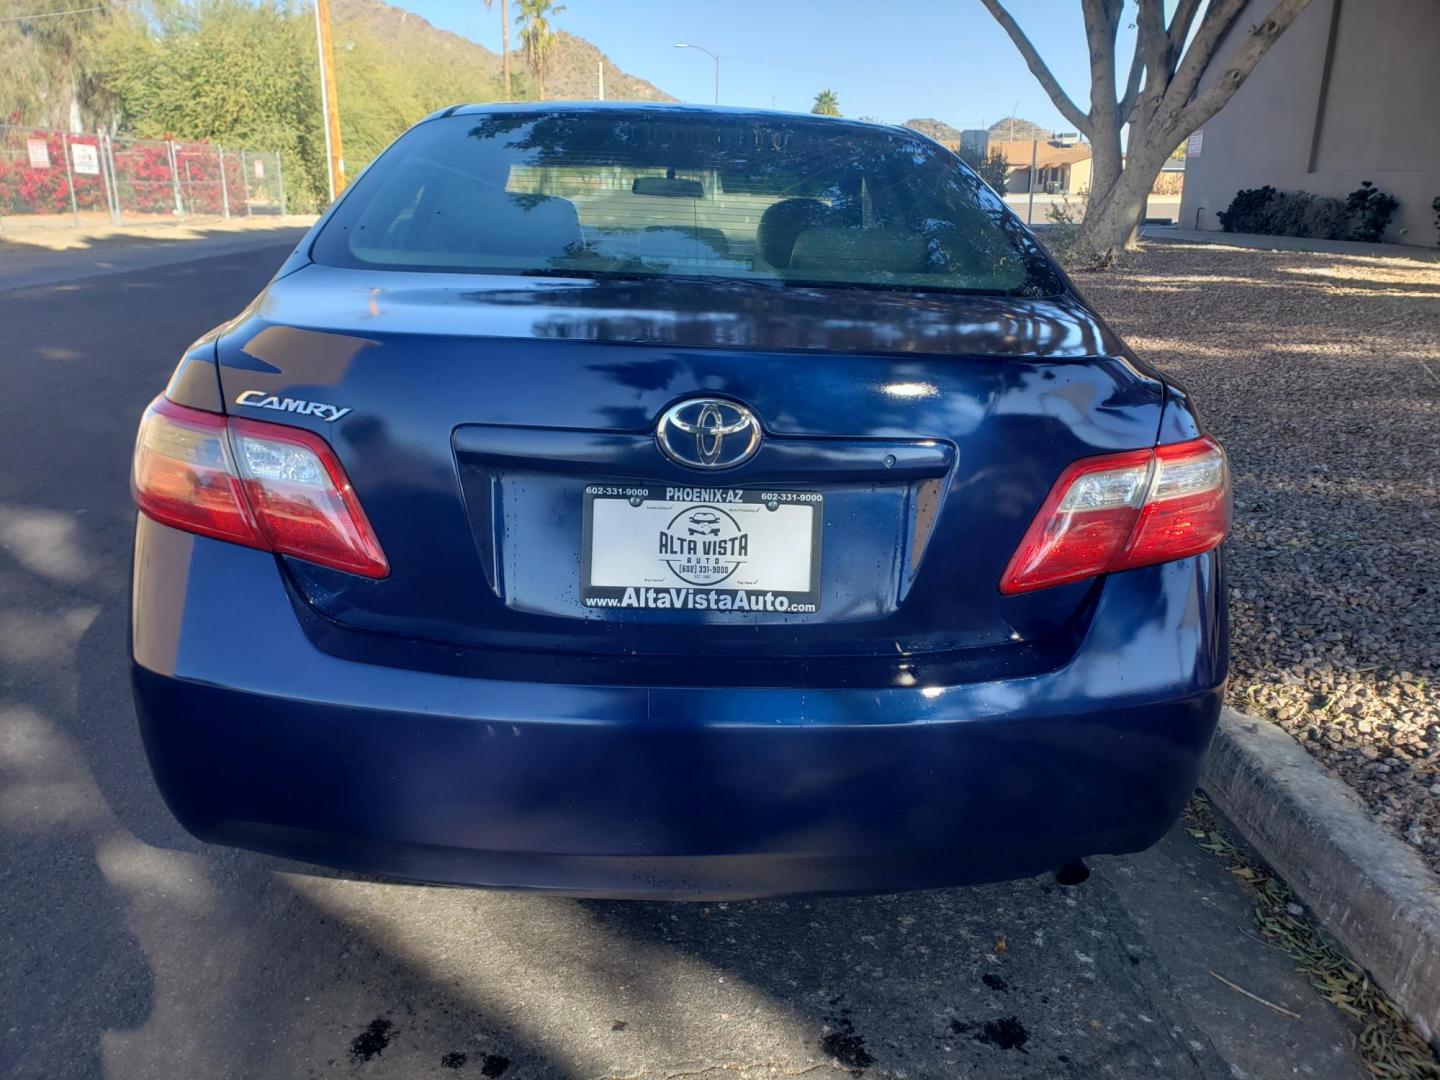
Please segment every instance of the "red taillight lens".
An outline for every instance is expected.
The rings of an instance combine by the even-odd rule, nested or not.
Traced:
[[[137,506],[152,519],[176,528],[254,547],[264,546],[242,491],[226,433],[226,420],[222,416],[178,406],[162,397],[152,403],[142,418],[133,460],[132,489]]]
[[[324,440],[303,430],[249,420],[231,419],[228,424],[236,464],[266,547],[273,551],[369,577],[385,577],[389,567],[355,494],[334,452]]]
[[[1230,527],[1231,503],[1227,461],[1223,451],[1216,441],[1207,437],[1189,442],[1156,447],[1153,476],[1133,534],[1114,569],[1123,569],[1174,560],[1203,552],[1221,544]]]
[[[271,551],[372,578],[386,577],[389,566],[341,465],[328,444],[311,433],[281,425],[234,419],[180,406],[162,397],[153,402],[142,419],[135,454],[132,484],[136,505],[151,518],[176,528]]]
[[[1012,594],[1059,585],[1110,572],[1179,559],[1209,550],[1222,542],[1231,523],[1228,471],[1223,451],[1213,439],[1204,437],[1187,442],[1085,459],[1070,465],[1053,487],[1002,576],[1000,590]]]

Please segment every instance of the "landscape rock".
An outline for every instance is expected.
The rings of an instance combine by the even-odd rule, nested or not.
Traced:
[[[1236,504],[1236,524],[1227,545],[1232,633],[1230,705],[1279,724],[1358,792],[1373,815],[1440,869],[1440,563],[1440,276],[1440,264],[1408,260],[1150,241],[1117,270],[1076,274],[1080,287],[1141,357],[1185,384],[1204,422],[1229,452]]]

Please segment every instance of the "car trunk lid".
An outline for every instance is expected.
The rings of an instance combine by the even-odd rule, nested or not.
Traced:
[[[1074,298],[965,297],[671,280],[637,282],[362,271],[310,265],[275,282],[218,341],[222,389],[231,413],[308,427],[333,444],[383,545],[392,573],[375,582],[287,558],[287,571],[304,600],[332,621],[351,628],[494,650],[540,650],[557,657],[714,656],[717,664],[788,655],[876,658],[1016,647],[1055,635],[1082,613],[1091,585],[1083,583],[1007,598],[996,588],[1003,568],[1056,476],[1078,457],[1154,444],[1163,397],[1159,379],[1135,363],[1099,320]],[[732,542],[744,530],[708,521],[712,511],[744,508],[773,547],[798,528],[812,574],[814,611],[680,606],[605,607],[584,602],[597,501],[632,502],[675,504],[681,542]],[[724,471],[687,467],[664,456],[654,436],[665,410],[690,398],[730,402],[752,411],[764,430],[761,448],[748,462]],[[652,544],[660,509],[631,530]]]

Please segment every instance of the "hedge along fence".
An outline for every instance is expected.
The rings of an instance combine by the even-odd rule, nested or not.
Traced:
[[[19,217],[106,216],[113,222],[215,216],[231,217],[284,212],[283,177],[279,154],[225,148],[202,142],[178,142],[116,138],[101,134],[74,134],[40,129],[0,126],[0,216]]]
[[[0,131],[0,214],[62,214],[108,208],[103,179],[99,171],[99,136],[3,127]],[[87,170],[92,157],[97,166],[93,175]],[[78,158],[84,171],[76,171],[73,163]]]

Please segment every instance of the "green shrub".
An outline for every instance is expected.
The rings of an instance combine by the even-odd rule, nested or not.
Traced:
[[[1038,237],[1054,258],[1067,270],[1087,269],[1093,265],[1093,253],[1086,251],[1081,242],[1081,224],[1076,210],[1072,206],[1067,197],[1058,202],[1053,202],[1046,211],[1049,227],[1037,233]]]
[[[1374,187],[1373,182],[1367,181],[1345,200],[1304,192],[1279,192],[1272,185],[1238,191],[1227,209],[1218,215],[1224,231],[1328,239],[1349,239],[1376,242],[1382,239],[1386,228],[1398,205],[1398,200]],[[1437,199],[1437,225],[1440,225],[1440,199]]]
[[[1219,212],[1218,216],[1224,232],[1238,232],[1261,233],[1268,232],[1272,220],[1274,204],[1279,197],[1277,190],[1272,186],[1267,185],[1257,189],[1242,189],[1237,192],[1227,210]]]
[[[1351,221],[1351,232],[1354,239],[1370,242],[1381,242],[1387,226],[1399,204],[1396,198],[1379,190],[1369,180],[1362,182],[1362,186],[1347,197],[1346,205]]]
[[[1303,216],[1303,231],[1295,235],[1332,239],[1342,239],[1346,238],[1347,220],[1345,205],[1338,199],[1327,196],[1313,196]]]
[[[1272,216],[1271,229],[1276,235],[1303,236],[1310,235],[1311,223],[1310,219],[1317,197],[1307,192],[1279,194],[1272,204]]]
[[[995,191],[1002,194],[1006,191],[1008,172],[1008,165],[1004,156],[997,151],[993,151],[987,156],[982,156],[971,150],[962,149],[958,155]]]

